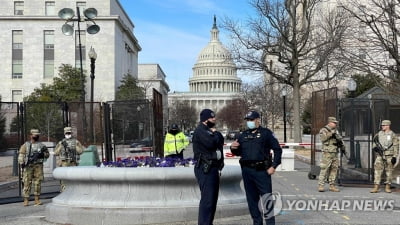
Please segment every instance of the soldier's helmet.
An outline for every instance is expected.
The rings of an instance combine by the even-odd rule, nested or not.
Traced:
[[[70,127],[65,127],[64,130],[64,134],[68,133],[72,133],[72,128]]]
[[[337,119],[334,117],[328,117],[328,122],[338,123]]]
[[[40,133],[38,129],[31,129],[30,131],[31,135],[40,135]]]

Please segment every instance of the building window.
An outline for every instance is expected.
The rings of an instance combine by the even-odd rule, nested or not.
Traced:
[[[15,1],[14,4],[14,15],[23,15],[24,11],[24,2],[22,1]]]
[[[21,102],[23,101],[22,94],[22,90],[12,90],[12,102]]]
[[[82,69],[85,69],[86,55],[86,32],[85,30],[81,30],[80,33],[77,29],[75,32],[75,40],[76,44],[75,51],[75,66],[76,68],[80,68],[80,57],[79,38],[79,32],[80,34],[81,45],[82,53]]]
[[[44,78],[52,78],[54,75],[54,31],[50,30],[52,31],[44,31]]]
[[[45,4],[45,15],[48,16],[52,16],[56,15],[55,8],[55,2],[53,1],[46,1]]]
[[[12,32],[12,78],[15,79],[21,79],[23,74],[23,40],[23,32],[19,30],[15,30],[13,31]]]

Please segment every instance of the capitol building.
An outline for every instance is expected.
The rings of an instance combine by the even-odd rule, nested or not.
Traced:
[[[176,92],[168,94],[168,105],[172,107],[175,103],[180,102],[195,108],[198,113],[203,109],[206,108],[212,109],[216,113],[235,99],[241,98],[241,87],[242,81],[237,75],[237,68],[231,57],[230,53],[219,40],[219,31],[216,22],[216,18],[214,15],[214,22],[211,31],[211,40],[201,51],[198,56],[197,60],[193,67],[193,75],[189,80],[189,92]]]

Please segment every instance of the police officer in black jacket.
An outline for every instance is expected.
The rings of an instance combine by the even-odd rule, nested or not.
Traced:
[[[213,111],[209,109],[203,109],[200,114],[200,122],[197,128],[195,129],[192,140],[193,144],[194,157],[197,161],[194,171],[201,193],[201,197],[199,205],[198,224],[201,225],[211,225],[213,223],[218,197],[220,178],[220,172],[223,166],[223,149],[224,139],[220,132],[216,131],[215,126],[215,115]]]
[[[254,225],[263,225],[263,218],[265,219],[267,225],[271,225],[275,224],[275,218],[273,212],[272,189],[271,176],[275,171],[275,170],[281,163],[282,150],[277,140],[273,135],[272,131],[266,128],[260,126],[260,117],[258,112],[254,111],[250,111],[245,117],[248,129],[239,135],[235,141],[231,145],[231,151],[234,155],[241,156],[240,163],[242,170],[242,175],[249,209]],[[262,196],[262,201],[264,211],[260,210],[259,204],[260,200],[260,196]],[[273,161],[272,159],[271,148],[273,151]]]

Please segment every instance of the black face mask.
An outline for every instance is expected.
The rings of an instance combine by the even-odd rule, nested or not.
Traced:
[[[168,132],[174,135],[176,135],[178,132],[178,130],[171,130]]]
[[[206,123],[207,127],[212,128],[215,126],[215,123],[211,122],[212,121],[207,121]]]
[[[32,138],[34,141],[38,141],[39,140],[39,136],[32,136]]]

